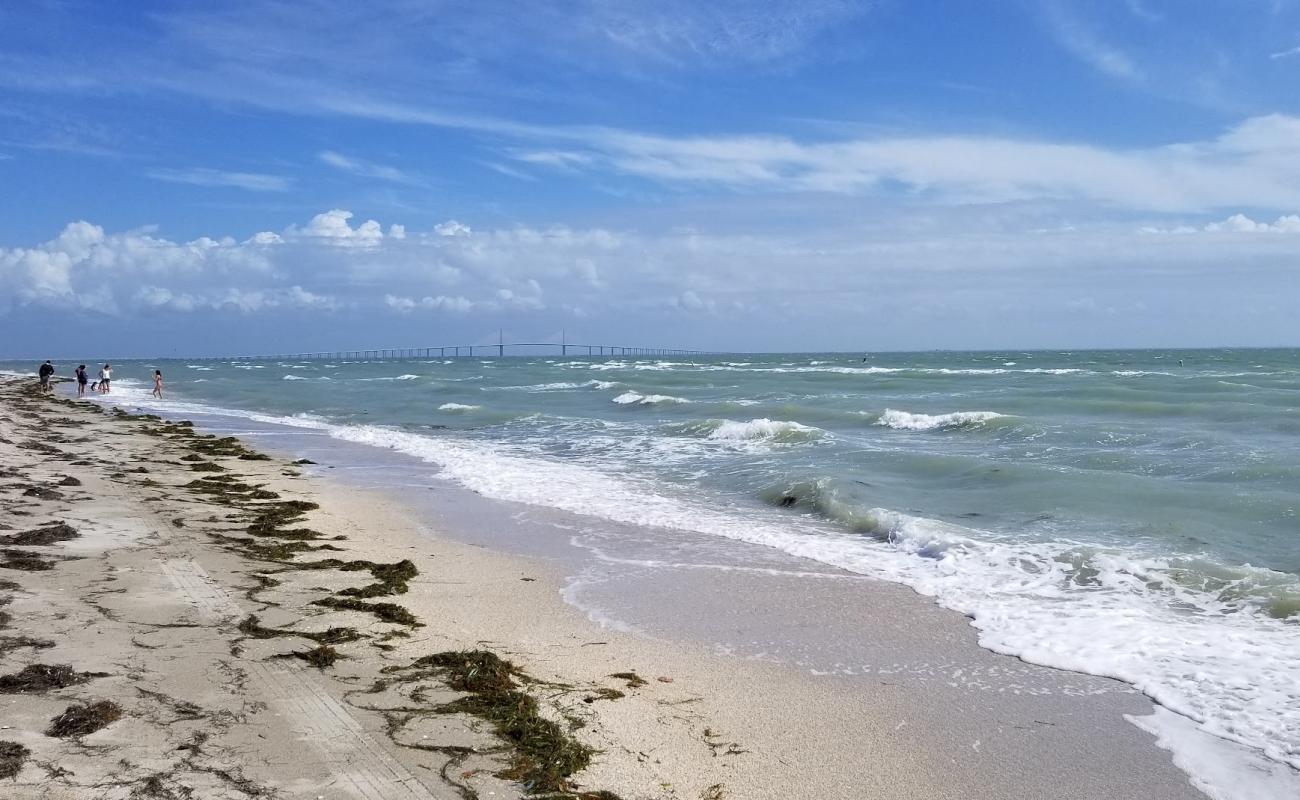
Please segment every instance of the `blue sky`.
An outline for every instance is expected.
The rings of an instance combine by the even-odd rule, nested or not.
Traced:
[[[1300,290],[1300,2],[1293,0],[903,2],[489,2],[238,0],[219,3],[34,0],[0,6],[0,355],[83,354],[91,344],[111,355],[306,350],[494,341],[499,328],[509,337],[727,349],[889,349],[1300,344],[1294,321]]]

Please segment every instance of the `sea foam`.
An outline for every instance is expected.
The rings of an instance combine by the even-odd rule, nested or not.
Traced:
[[[684,404],[692,402],[685,398],[656,394],[645,395],[632,391],[628,391],[613,398],[612,402],[622,405],[648,405],[671,404]]]
[[[437,410],[452,412],[467,412],[481,409],[481,406],[448,402],[439,406]]]
[[[990,411],[966,411],[935,415],[931,415],[890,409],[886,409],[879,417],[875,424],[897,430],[922,431],[979,426],[991,420],[1005,417],[1006,415]]]

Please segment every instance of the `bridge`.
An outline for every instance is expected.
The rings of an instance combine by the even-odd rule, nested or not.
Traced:
[[[506,342],[500,340],[494,344],[468,344],[413,347],[399,347],[268,354],[246,354],[203,357],[197,360],[210,361],[297,360],[387,360],[391,359],[467,357],[489,355],[505,358],[509,349],[512,355],[534,354],[541,355],[555,354],[563,356],[575,355],[596,356],[693,356],[711,354],[707,351],[673,348],[596,344],[571,343],[564,340],[560,342]]]

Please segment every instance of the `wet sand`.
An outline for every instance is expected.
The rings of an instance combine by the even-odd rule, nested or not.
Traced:
[[[13,798],[250,797],[367,798],[557,796],[600,798],[1027,798],[1202,797],[1151,738],[1121,716],[1150,713],[1150,703],[1115,682],[1036,668],[980,650],[961,618],[891,585],[856,580],[852,621],[830,583],[730,573],[670,581],[626,577],[603,603],[649,604],[710,627],[698,643],[654,629],[635,634],[602,628],[561,597],[569,573],[563,561],[450,540],[389,495],[302,473],[303,467],[178,424],[32,396],[29,383],[3,378],[0,389],[0,743],[0,795]],[[728,624],[739,636],[765,619],[793,618],[844,637],[865,618],[881,660],[911,664],[940,678],[822,675],[757,658],[728,655],[702,643]],[[989,689],[971,692],[942,679],[956,670],[975,671]],[[1080,688],[1039,693],[1010,689],[1033,684]],[[481,517],[484,527],[511,524],[504,515]],[[493,656],[514,662],[507,674]]]

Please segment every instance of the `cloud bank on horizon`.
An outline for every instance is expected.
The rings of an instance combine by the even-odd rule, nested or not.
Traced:
[[[1297,344],[1292,312],[1300,289],[1300,67],[1300,4],[1136,2],[1103,7],[1061,0],[987,8],[840,1],[789,3],[444,3],[241,0],[216,7],[119,7],[71,1],[0,10],[0,164],[10,208],[0,220],[0,325],[13,355],[74,347],[86,332],[50,321],[61,316],[95,324],[97,341],[120,352],[149,352],[164,335],[172,352],[200,353],[229,347],[296,350],[487,340],[501,327],[530,338],[573,330],[578,338],[704,348],[768,349]]]

